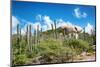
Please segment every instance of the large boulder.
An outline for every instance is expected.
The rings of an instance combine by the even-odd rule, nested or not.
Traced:
[[[71,37],[72,34],[77,40],[78,38],[78,33],[81,33],[82,32],[82,28],[78,26],[74,25],[62,25],[64,26],[60,26],[60,29],[67,34],[68,34],[68,35],[71,39],[72,35]]]

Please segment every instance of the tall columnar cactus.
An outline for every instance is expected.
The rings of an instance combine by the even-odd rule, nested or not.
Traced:
[[[19,42],[20,40],[21,42],[21,28],[19,28],[19,23],[17,26],[17,32],[18,44]]]
[[[26,34],[26,42],[27,50],[30,51],[30,46],[29,35],[29,25],[27,25]]]
[[[28,51],[32,52],[32,36],[31,29],[31,25],[27,25],[26,30],[26,35],[25,39],[27,48]]]
[[[85,39],[85,27],[83,28],[84,32],[84,41]]]
[[[29,28],[27,24],[27,43],[29,46]]]
[[[31,29],[31,25],[29,25],[29,44],[30,50],[32,53],[32,36]]]
[[[57,40],[57,32],[56,21],[54,21],[55,31],[55,36]]]
[[[26,45],[25,53],[27,53],[27,43],[28,45],[27,37],[28,29],[28,25],[26,28],[25,39],[25,44],[26,42],[25,46]]]
[[[19,24],[17,24],[17,45],[19,45]]]
[[[66,29],[63,29],[63,35],[65,39]]]
[[[19,28],[19,24],[17,24],[17,43],[20,54],[21,52],[21,43],[20,45],[21,39],[21,29]]]
[[[41,29],[41,37],[42,35],[42,27]]]
[[[42,38],[42,29],[41,27],[40,34],[40,38]]]
[[[27,24],[26,31],[26,36],[25,39],[27,45],[28,43],[28,26]]]
[[[20,32],[19,34],[20,42],[22,38],[21,33],[21,29],[20,27]]]
[[[40,33],[39,30],[39,25],[37,25],[37,45],[39,42]]]
[[[53,24],[51,24],[52,30],[53,32]]]
[[[53,24],[51,24],[53,35],[54,38],[54,31]]]
[[[21,34],[21,29],[20,27],[19,34],[19,38],[20,42],[21,42],[22,37]],[[23,45],[21,43],[19,44],[20,46],[20,55],[22,51],[22,49],[21,45]]]
[[[36,30],[34,30],[34,44],[36,44]]]
[[[31,30],[31,25],[29,25],[29,33],[30,43],[31,41],[31,35],[32,37]]]

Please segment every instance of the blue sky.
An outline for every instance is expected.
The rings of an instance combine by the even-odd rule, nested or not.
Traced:
[[[38,25],[38,23],[41,27],[46,28],[51,27],[48,25],[51,25],[49,24],[54,22],[54,20],[55,20],[61,23],[68,23],[79,26],[83,28],[84,27],[90,26],[91,28],[95,26],[95,6],[78,5],[66,4],[57,4],[51,3],[53,4],[48,3],[34,2],[25,2],[13,1],[12,4],[12,20],[13,20],[12,22],[14,26],[12,27],[16,26],[17,23],[19,23],[22,29],[24,28],[26,24],[30,23],[33,24],[34,27],[35,27],[34,25]]]

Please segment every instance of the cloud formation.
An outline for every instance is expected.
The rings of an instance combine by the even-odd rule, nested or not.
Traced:
[[[77,18],[86,18],[87,17],[87,13],[85,12],[83,12],[79,9],[81,8],[75,8],[74,11],[74,16]]]
[[[36,17],[37,22],[38,21],[42,21],[42,15],[40,14],[39,13]]]
[[[53,22],[50,18],[49,16],[44,16],[43,19],[45,25],[47,25],[47,28],[48,30],[51,29],[51,24],[53,24]]]
[[[21,27],[21,33],[24,35],[26,33],[26,29],[27,25],[31,25],[32,27],[32,33],[33,33],[35,29],[36,31],[38,26],[39,26],[39,30],[41,30],[42,27],[42,31],[44,31],[52,29],[51,25],[52,23],[54,28],[54,21],[49,17],[51,16],[44,15],[46,16],[39,15],[37,16],[39,17],[35,18],[39,20],[36,22],[29,22],[25,20],[26,24]],[[73,27],[77,27],[78,30],[83,30],[82,27],[79,26],[74,24],[73,23],[69,21],[65,21],[62,19],[57,19],[56,21],[57,25],[56,23],[57,27],[57,28],[65,26]],[[12,16],[12,33],[15,34],[17,30],[16,31],[17,24],[20,24],[20,21],[14,16]],[[95,29],[93,28],[93,24],[92,26],[89,22],[85,28],[85,32],[89,34],[91,34],[91,30]],[[44,21],[39,21],[40,19]],[[41,24],[42,23],[44,24]]]
[[[12,28],[15,28],[17,25],[18,24],[21,22],[14,16],[12,16]]]
[[[92,26],[89,22],[85,28],[85,32],[91,35],[93,30],[94,30],[93,24]]]
[[[70,28],[73,28],[73,30],[75,26],[76,27],[78,31],[84,30],[82,29],[83,28],[77,25],[71,23],[73,22],[67,21],[67,22],[61,19],[58,20],[59,24],[58,22],[57,25],[58,29],[60,27],[66,27],[66,26]]]
[[[26,32],[26,30],[27,26],[31,25],[32,31],[33,34],[34,30],[37,30],[38,26],[40,31],[41,30],[41,26],[40,22],[36,22],[34,23],[30,22],[26,22],[28,23],[24,25],[25,26],[21,28],[21,29],[23,36]]]
[[[57,20],[58,24],[57,22],[57,28],[58,28],[62,26],[73,26],[73,24],[71,22],[67,21],[67,22],[61,19],[59,19]]]
[[[16,32],[17,23],[18,24],[20,24],[20,21],[14,16],[12,16],[12,34],[15,34]]]

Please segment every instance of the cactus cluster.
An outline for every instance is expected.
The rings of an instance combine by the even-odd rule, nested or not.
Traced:
[[[25,33],[25,36],[23,36],[21,35],[21,28],[20,27],[19,24],[17,25],[17,43],[19,45],[19,48],[20,48],[20,53],[21,53],[21,44],[20,43],[22,39],[25,40],[26,47],[27,49],[26,49],[27,51],[32,52],[33,51],[33,49],[34,48],[33,45],[37,45],[40,44],[41,41],[42,41],[43,39],[48,39],[51,36],[47,35],[48,34],[48,31],[47,32],[44,32],[42,31],[42,28],[40,28],[38,24],[36,29],[34,29],[34,32],[32,31],[32,26],[31,25],[27,25],[26,30],[25,32],[27,32]],[[51,24],[51,31],[53,32],[49,34],[53,36],[50,38],[59,39],[58,35],[59,36],[58,32],[57,32],[58,30],[57,30],[57,22],[56,21],[54,21],[54,24]],[[66,37],[64,36],[67,35],[65,34],[65,30],[63,30],[63,37],[64,37],[64,41]],[[84,28],[84,40],[85,40],[85,28]],[[33,32],[33,33],[32,32]],[[24,37],[24,38],[23,38]]]
[[[42,27],[40,31],[39,30],[39,25],[37,25],[37,30],[34,30],[33,36],[32,33],[32,26],[31,25],[27,25],[26,30],[25,37],[26,38],[22,40],[25,40],[27,49],[29,52],[32,52],[33,48],[33,45],[39,44],[40,42],[40,36],[42,36],[42,32],[41,34],[42,30]],[[20,43],[22,39],[21,30],[20,26],[19,25],[18,23],[17,28],[17,45],[18,45],[20,50],[19,50],[21,54],[21,44]]]

